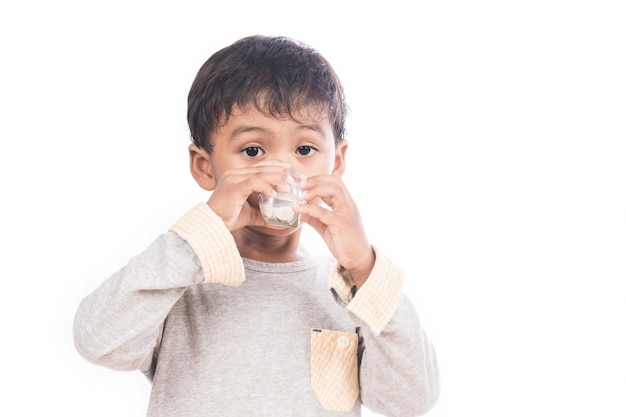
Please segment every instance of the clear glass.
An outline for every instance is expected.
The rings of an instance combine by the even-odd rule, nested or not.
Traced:
[[[301,198],[302,191],[299,185],[297,175],[291,174],[294,180],[290,187],[290,191],[286,193],[277,192],[274,197],[268,197],[260,193],[259,196],[259,208],[264,219],[268,224],[294,228],[297,228],[300,224],[300,216],[295,213],[292,208],[293,205],[303,202]]]

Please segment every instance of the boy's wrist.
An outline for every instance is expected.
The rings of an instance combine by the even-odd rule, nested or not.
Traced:
[[[366,281],[370,275],[374,267],[376,260],[374,249],[370,245],[370,250],[367,256],[365,256],[362,260],[358,262],[359,267],[353,268],[349,270],[351,276],[358,290]]]

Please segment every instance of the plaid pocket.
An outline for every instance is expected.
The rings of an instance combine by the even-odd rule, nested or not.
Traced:
[[[332,411],[341,411],[346,412],[351,410],[359,394],[358,365],[357,356],[358,338],[357,334],[323,329],[312,329],[311,334],[311,385],[320,403],[324,409]]]

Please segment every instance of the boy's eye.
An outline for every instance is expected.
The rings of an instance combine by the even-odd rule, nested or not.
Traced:
[[[297,153],[304,156],[310,155],[316,151],[316,149],[311,146],[299,146],[297,149]]]
[[[251,147],[244,148],[242,151],[246,156],[251,157],[255,157],[259,156],[263,154],[263,150],[259,147],[255,146],[251,146]]]

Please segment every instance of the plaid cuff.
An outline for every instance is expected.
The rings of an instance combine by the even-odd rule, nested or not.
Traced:
[[[347,309],[368,325],[375,335],[379,335],[389,322],[395,313],[401,296],[404,279],[403,273],[374,247],[374,251],[376,255],[376,261],[371,274],[351,300],[350,298],[354,283],[348,271],[339,266],[333,271],[329,280],[330,285],[348,302]]]
[[[230,231],[226,228],[221,218],[205,203],[200,203],[183,215],[170,229],[176,233],[189,243],[200,260],[205,276],[205,283],[218,283],[230,286],[240,285],[245,279],[244,269],[242,260]]]

